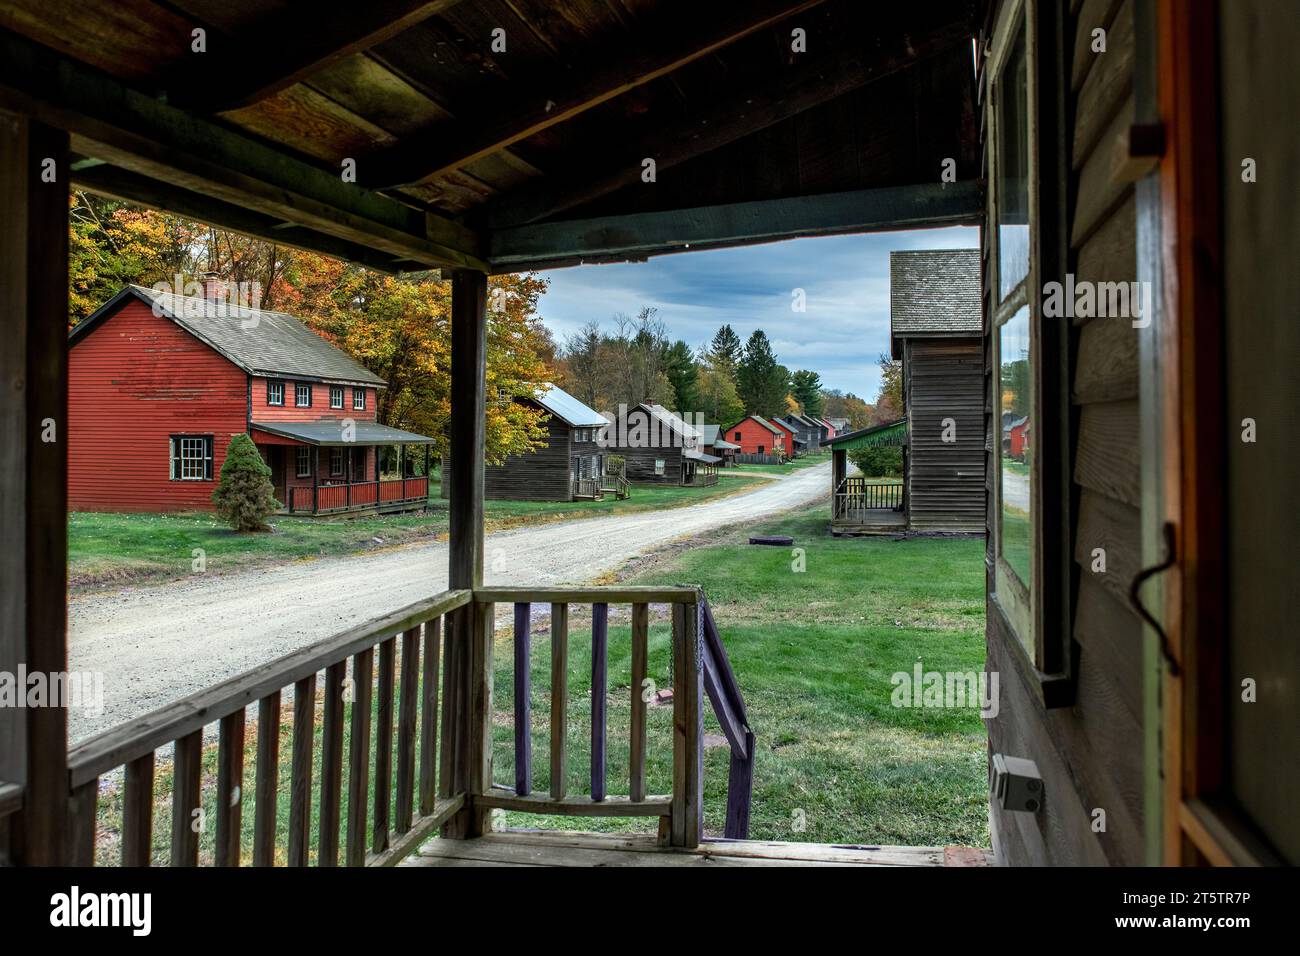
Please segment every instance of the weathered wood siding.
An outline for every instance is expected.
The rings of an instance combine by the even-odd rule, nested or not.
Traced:
[[[377,410],[377,389],[372,386],[366,387],[366,409],[354,410],[352,402],[352,385],[343,385],[343,409],[330,409],[329,404],[329,385],[325,383],[303,383],[290,379],[272,377],[270,381],[283,382],[285,386],[285,399],[283,407],[267,405],[267,377],[252,377],[251,404],[252,419],[260,423],[317,421],[324,419],[352,419],[356,421],[375,421]],[[295,387],[299,384],[308,384],[312,391],[310,407],[296,407],[295,402]]]
[[[489,500],[553,501],[572,500],[571,459],[575,449],[571,441],[571,430],[568,425],[551,416],[548,420],[548,436],[546,446],[532,453],[509,456],[503,464],[485,466],[485,498]],[[441,497],[448,498],[450,453],[443,457],[441,472]],[[599,447],[593,443],[581,445],[584,454],[599,453]]]
[[[161,512],[193,509],[212,510],[211,497],[232,435],[247,431],[247,375],[227,359],[168,319],[155,316],[147,304],[129,297],[117,312],[76,342],[69,352],[68,488],[69,506],[72,510]],[[213,480],[174,480],[170,479],[169,435],[213,435]]]
[[[622,455],[625,460],[625,474],[628,480],[634,482],[651,482],[679,484],[682,479],[683,449],[679,447],[654,447],[650,448],[638,447],[611,447],[606,449],[606,455]],[[655,465],[656,460],[664,460],[664,470],[662,475],[656,474]]]
[[[1035,759],[1049,794],[1040,814],[1004,813],[993,805],[990,817],[998,860],[1010,864],[1139,864],[1144,856],[1141,628],[1127,600],[1128,585],[1139,568],[1141,507],[1137,334],[1128,318],[1073,319],[1070,460],[1075,505],[1071,515],[1077,583],[1073,599],[1073,637],[1078,647],[1074,706],[1045,709],[1010,658],[1018,639],[1003,629],[996,613],[989,612],[987,669],[1001,674],[1002,703],[998,716],[987,721],[992,751]],[[1074,272],[1078,282],[1133,282],[1137,277],[1133,188],[1112,176],[1112,145],[1133,120],[1134,0],[1083,0],[1076,13],[1070,83],[1075,109],[1070,162],[1079,187],[1067,222]],[[992,411],[996,378],[986,351],[986,430],[998,434]],[[1107,30],[1107,53],[1094,55],[1088,47],[1093,29]],[[996,436],[987,445],[990,484],[995,473]],[[1106,572],[1093,572],[1093,551],[1105,549]],[[1093,832],[1098,810],[1105,812],[1105,832]],[[987,260],[985,290],[995,285]],[[994,543],[991,534],[988,559],[991,569]]]
[[[925,531],[983,532],[985,522],[983,400],[983,358],[979,339],[907,339],[904,347],[905,402],[909,419],[908,522],[910,529]]]

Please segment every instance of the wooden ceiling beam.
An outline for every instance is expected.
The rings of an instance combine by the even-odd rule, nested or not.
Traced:
[[[684,24],[676,31],[665,30],[660,41],[635,40],[607,60],[605,67],[593,69],[566,89],[547,90],[526,78],[516,78],[498,100],[477,105],[471,117],[438,124],[421,135],[405,138],[399,145],[377,152],[357,164],[361,178],[377,189],[413,184],[449,172],[505,148],[715,52],[739,40],[820,4],[825,0],[745,0],[743,11],[711,24]]]
[[[294,4],[251,30],[249,37],[209,37],[208,51],[175,82],[166,84],[169,102],[208,114],[250,106],[305,79],[345,57],[375,47],[427,19],[453,7],[461,0],[367,0],[349,7],[346,15],[317,18]]]
[[[618,149],[617,161],[582,167],[558,182],[553,179],[521,187],[488,204],[485,218],[491,229],[536,222],[641,181],[642,159],[652,156],[658,172],[724,146],[857,89],[970,43],[970,28],[965,22],[954,22],[918,34],[899,33],[882,46],[869,51],[866,44],[854,52],[830,61],[817,61],[775,77],[755,88],[746,89],[740,99],[716,102],[706,110]]]
[[[340,173],[319,168],[270,146],[129,88],[113,78],[15,34],[0,29],[0,105],[70,132],[74,150],[144,177],[352,243],[424,266],[484,268],[480,234],[456,222],[416,209],[342,179]]]
[[[395,273],[411,270],[411,264],[387,254],[327,234],[314,232],[283,220],[164,183],[102,162],[73,163],[72,182],[78,188],[208,224],[214,224],[237,233],[287,247],[305,250],[347,260],[382,272]]]
[[[488,256],[494,274],[599,261],[639,260],[652,255],[696,249],[741,245],[800,237],[979,223],[984,209],[983,190],[979,182],[971,180],[949,184],[931,183],[596,218],[534,224],[492,232]]]

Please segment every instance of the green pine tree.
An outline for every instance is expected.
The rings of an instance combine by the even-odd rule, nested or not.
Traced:
[[[270,469],[263,460],[251,438],[244,433],[233,436],[228,446],[219,481],[211,497],[219,516],[237,531],[268,531],[267,519],[282,506],[275,498]]]

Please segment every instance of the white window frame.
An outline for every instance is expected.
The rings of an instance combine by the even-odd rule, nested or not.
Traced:
[[[329,407],[332,409],[343,409],[344,405],[344,391],[343,386],[331,385],[329,388]]]
[[[366,388],[353,387],[352,392],[352,409],[360,411],[366,410]]]
[[[304,408],[308,408],[312,407],[313,389],[311,383],[295,383],[295,407]],[[301,397],[305,390],[306,402],[301,401]]]
[[[282,407],[285,405],[286,394],[285,383],[282,381],[267,381],[267,406]],[[278,401],[275,397],[278,389]]]
[[[182,435],[169,436],[169,479],[180,481],[212,481],[214,473],[214,435]]]

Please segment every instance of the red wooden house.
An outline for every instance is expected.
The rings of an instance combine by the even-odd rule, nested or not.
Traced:
[[[249,433],[271,469],[276,496],[287,512],[311,514],[424,507],[428,482],[423,476],[380,481],[380,446],[430,445],[433,439],[376,423],[377,396],[385,382],[289,315],[228,304],[217,280],[208,280],[202,298],[129,285],[69,333],[69,435],[68,494],[70,510],[113,511],[170,511],[213,508],[210,499],[232,436]],[[411,471],[399,451],[403,477]]]
[[[740,455],[761,455],[782,458],[789,457],[793,450],[792,437],[787,429],[780,428],[760,416],[751,415],[724,430],[726,440],[738,445]]]

